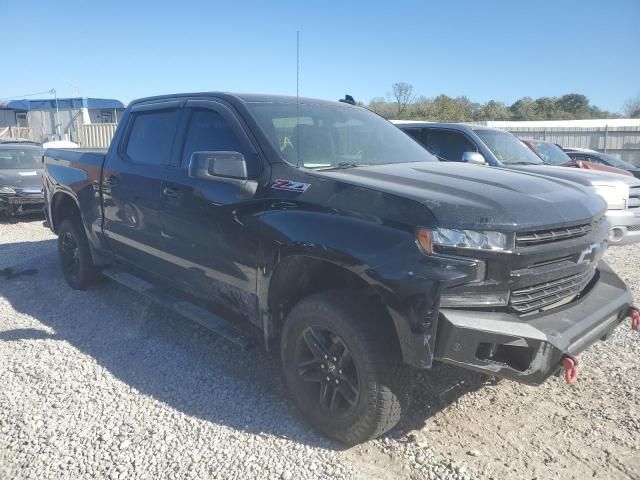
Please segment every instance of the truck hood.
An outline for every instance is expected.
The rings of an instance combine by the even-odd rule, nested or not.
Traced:
[[[588,222],[605,212],[606,206],[601,198],[578,185],[561,179],[512,171],[508,169],[448,162],[418,162],[356,167],[349,169],[319,172],[334,179],[388,193],[417,201],[428,207],[436,218],[439,226],[450,228],[511,231],[534,230],[575,225]]]
[[[637,179],[631,176],[595,170],[584,170],[564,168],[560,166],[540,165],[505,165],[504,168],[517,171],[548,176],[574,182],[584,186],[607,185],[613,185],[621,183],[631,186],[640,185]]]
[[[43,169],[0,169],[0,186],[18,187],[19,189],[28,188],[42,188],[42,181]]]

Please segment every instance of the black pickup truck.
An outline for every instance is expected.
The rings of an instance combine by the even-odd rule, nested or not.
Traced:
[[[568,380],[573,380],[575,356],[636,312],[628,288],[601,259],[608,242],[604,203],[597,195],[570,182],[519,172],[440,162],[392,124],[365,109],[343,103],[275,96],[205,93],[153,97],[132,102],[124,114],[107,153],[76,150],[46,150],[44,180],[47,222],[59,238],[59,253],[63,274],[72,288],[85,289],[103,274],[245,346],[256,340],[280,349],[285,381],[300,411],[318,430],[349,445],[380,435],[395,425],[407,403],[412,368],[428,369],[436,361],[536,385],[565,368]]]

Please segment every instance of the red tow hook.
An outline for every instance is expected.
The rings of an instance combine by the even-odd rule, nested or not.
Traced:
[[[572,384],[576,382],[578,373],[577,369],[577,365],[574,359],[568,356],[565,356],[562,361],[562,365],[564,369],[564,379],[567,384]]]
[[[634,330],[638,331],[640,328],[640,310],[636,307],[631,307],[628,313],[628,315],[631,319],[631,329]]]

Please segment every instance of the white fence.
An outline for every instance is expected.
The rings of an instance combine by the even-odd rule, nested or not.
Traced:
[[[640,165],[640,127],[604,127],[596,128],[562,127],[518,127],[500,126],[504,129],[523,139],[536,139],[556,143],[564,147],[575,147],[592,149],[617,155],[624,160]]]
[[[77,124],[78,142],[81,148],[93,148],[104,149],[108,148],[117,126],[117,123],[101,123],[99,124]]]
[[[22,127],[11,126],[7,127],[0,127],[0,137],[20,138],[24,139],[33,140],[33,132],[31,128],[27,127]]]
[[[541,121],[487,121],[478,123],[492,127],[506,130],[521,138],[541,140],[556,143],[564,147],[570,147],[587,148],[613,154],[627,161],[640,165],[640,119],[616,118],[614,119],[555,120]]]

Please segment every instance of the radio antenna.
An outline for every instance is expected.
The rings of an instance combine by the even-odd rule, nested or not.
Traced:
[[[299,29],[296,33],[296,140],[296,147],[297,167],[300,168],[300,139],[299,116]]]

